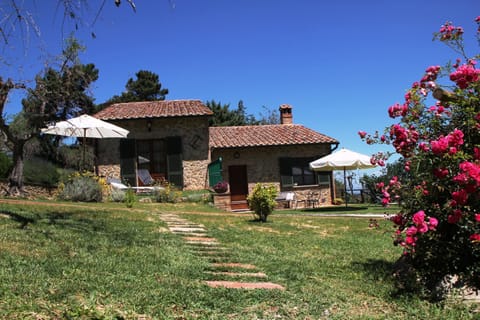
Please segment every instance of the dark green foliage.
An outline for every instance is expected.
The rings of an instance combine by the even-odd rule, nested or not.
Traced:
[[[24,178],[26,183],[42,185],[46,186],[51,187],[57,186],[60,176],[57,167],[52,163],[39,158],[35,158],[30,160],[26,160],[24,166]]]
[[[209,121],[210,126],[232,126],[255,125],[259,123],[252,114],[246,114],[246,110],[241,100],[238,104],[238,108],[233,110],[230,109],[230,104],[226,104],[222,105],[219,101],[218,103],[213,100],[206,102],[206,106],[212,110],[214,114]]]
[[[64,145],[59,147],[57,154],[57,160],[59,164],[66,168],[70,168],[76,170],[81,170],[82,165],[87,168],[94,168],[94,157],[93,148],[87,144],[86,148],[79,144],[69,145]],[[83,159],[85,156],[84,164],[78,159]]]
[[[60,191],[58,197],[63,200],[73,201],[88,202],[101,202],[103,197],[102,194],[102,188],[98,181],[92,177],[87,175],[76,175],[69,179],[64,185],[63,190]]]
[[[7,178],[10,171],[12,167],[12,162],[11,158],[6,155],[5,153],[1,152],[0,153],[0,178]]]
[[[9,193],[13,195],[22,193],[24,180],[23,167],[26,147],[30,141],[39,136],[40,129],[50,123],[59,121],[83,113],[93,112],[93,98],[86,92],[90,85],[98,78],[98,71],[93,64],[84,65],[79,63],[78,53],[82,48],[75,39],[71,38],[67,40],[66,48],[63,52],[58,69],[48,68],[35,78],[35,87],[27,89],[26,98],[22,100],[22,110],[8,126],[2,112],[0,112],[0,127],[7,139],[6,143],[13,152],[13,168],[9,176]],[[57,136],[43,136],[41,140],[45,158],[57,153],[56,149],[62,138]],[[14,86],[8,83],[4,83],[0,82],[0,100],[6,101],[8,93]],[[0,111],[4,111],[4,102],[0,107]]]
[[[263,106],[263,108],[266,114],[261,113],[258,120],[254,115],[245,113],[247,112],[242,100],[238,101],[237,109],[230,109],[230,104],[222,104],[213,100],[206,102],[206,106],[212,110],[214,114],[209,121],[209,126],[234,126],[257,125],[279,124],[280,119],[278,111],[268,109],[267,107]]]
[[[165,100],[165,96],[169,93],[168,89],[162,89],[162,85],[159,80],[159,76],[151,71],[141,70],[136,73],[137,80],[130,78],[127,82],[125,89],[126,89],[120,96],[116,95],[105,102],[97,106],[97,112],[112,104],[116,103],[120,103],[140,101],[146,101]]]

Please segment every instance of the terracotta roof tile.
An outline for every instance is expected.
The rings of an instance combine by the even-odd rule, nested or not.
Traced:
[[[328,144],[340,143],[335,139],[300,125],[293,124],[291,125],[269,125],[247,126],[221,127],[210,127],[210,147],[215,148],[250,147],[257,146],[297,145],[300,144],[309,144],[330,143]]]
[[[209,116],[213,114],[213,112],[199,100],[166,100],[162,101],[155,101],[133,102],[114,104],[102,110],[95,115],[96,118],[103,120],[136,119],[143,118],[159,118],[185,116]]]

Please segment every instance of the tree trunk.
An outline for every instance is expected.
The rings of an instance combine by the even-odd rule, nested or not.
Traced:
[[[9,189],[8,191],[9,195],[16,196],[25,194],[24,185],[24,146],[26,141],[20,140],[14,145],[13,152],[13,161],[14,165],[12,170],[9,176]]]

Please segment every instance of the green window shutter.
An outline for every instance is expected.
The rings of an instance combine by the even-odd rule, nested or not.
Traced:
[[[177,137],[170,137],[166,138],[167,164],[167,180],[175,186],[183,189],[183,164],[182,145],[182,141],[181,137],[175,136]]]
[[[219,182],[223,180],[222,171],[222,159],[220,156],[218,159],[212,162],[208,165],[209,182],[209,186],[212,187]]]
[[[121,179],[131,185],[136,187],[136,144],[134,139],[120,139],[120,161]]]
[[[183,187],[183,172],[182,155],[180,154],[174,154],[170,155],[167,155],[167,167],[168,181],[175,186],[182,189]]]
[[[293,162],[291,158],[279,158],[280,177],[281,179],[281,187],[292,187],[294,183],[292,172],[292,166]]]

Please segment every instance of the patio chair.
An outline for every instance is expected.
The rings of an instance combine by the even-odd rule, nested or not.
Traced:
[[[154,184],[155,182],[150,173],[147,169],[139,169],[137,170],[137,174],[139,181],[144,186],[150,186]]]
[[[307,203],[308,208],[309,207],[316,208],[319,204],[320,200],[319,197],[319,193],[313,192],[312,192],[307,195]]]
[[[297,208],[299,203],[303,203],[303,207],[306,208],[307,204],[307,200],[306,196],[302,193],[298,192],[295,192],[293,196],[293,204],[295,211]]]

